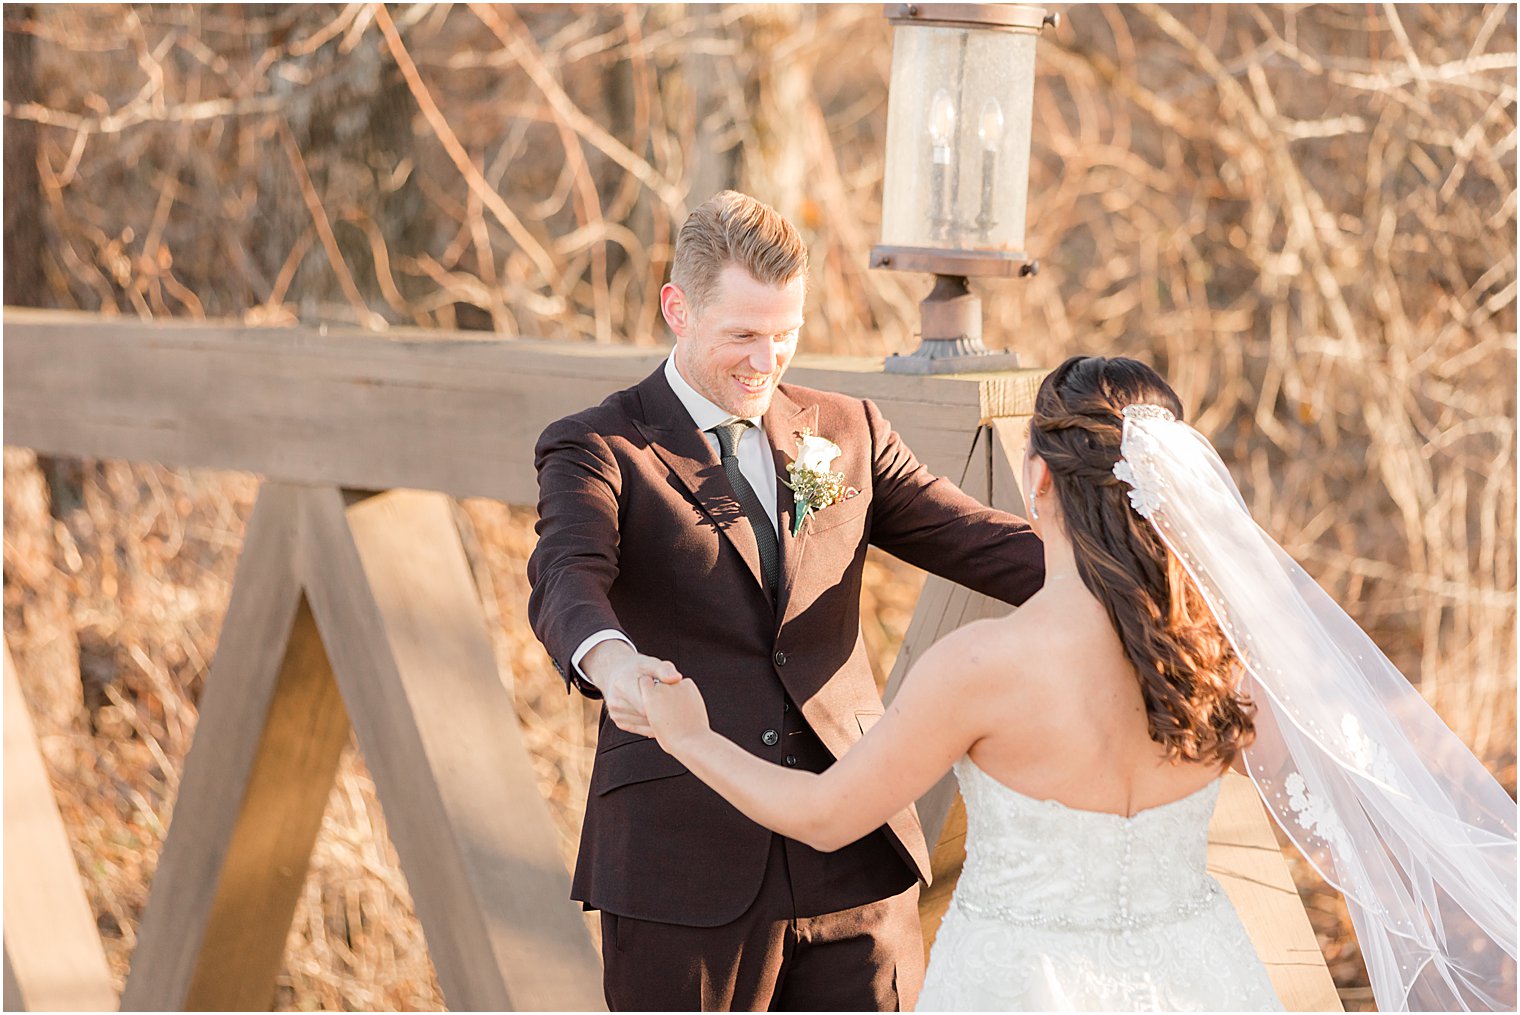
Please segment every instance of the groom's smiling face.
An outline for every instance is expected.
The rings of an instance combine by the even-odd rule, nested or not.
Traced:
[[[761,417],[768,409],[773,395],[796,350],[806,289],[804,275],[778,287],[756,280],[740,265],[730,264],[723,269],[706,304],[693,309],[681,288],[668,283],[662,294],[662,310],[676,337],[676,367],[690,385],[714,404],[740,418]]]

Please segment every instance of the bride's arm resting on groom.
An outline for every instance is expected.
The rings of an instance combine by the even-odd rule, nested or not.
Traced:
[[[820,775],[782,767],[757,757],[709,728],[706,707],[700,692],[700,674],[673,684],[646,680],[640,685],[654,734],[663,748],[752,820],[821,851],[834,851],[873,831],[924,794],[977,742],[995,737],[998,757],[1015,766],[1038,755],[1052,732],[1038,730],[1046,690],[1038,676],[1026,676],[1012,659],[1040,657],[1031,644],[1051,618],[1042,617],[1036,598],[1010,618],[973,623],[941,639],[916,664],[883,717],[852,749]],[[977,707],[977,703],[1004,702],[1018,700],[1018,709]]]

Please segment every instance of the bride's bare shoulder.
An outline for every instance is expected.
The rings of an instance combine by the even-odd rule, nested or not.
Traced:
[[[1059,677],[1065,666],[1051,666],[1055,660],[1066,661],[1085,654],[1113,637],[1113,630],[1101,608],[1090,610],[1085,602],[1041,593],[1005,617],[975,621],[946,636],[932,648],[937,668],[956,673],[970,682],[992,682],[1002,692],[1017,687],[1028,693],[1044,682],[1053,681],[1055,690],[1064,691],[1067,682]]]
[[[934,645],[932,652],[940,666],[960,672],[969,677],[985,677],[1002,681],[1033,669],[1028,663],[1042,654],[1062,633],[1054,629],[1056,618],[1036,597],[1026,605],[1003,617],[974,621],[947,635]]]

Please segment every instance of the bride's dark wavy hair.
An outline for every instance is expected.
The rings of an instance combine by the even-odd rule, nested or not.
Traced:
[[[1076,357],[1068,359],[1045,379],[1036,397],[1029,449],[1050,467],[1062,528],[1072,543],[1076,565],[1084,584],[1103,604],[1138,675],[1147,713],[1150,738],[1164,747],[1168,760],[1226,765],[1254,738],[1254,706],[1238,689],[1238,658],[1191,578],[1149,522],[1134,511],[1128,497],[1129,486],[1112,475],[1121,452],[1124,406],[1139,403],[1160,404],[1182,420],[1184,411],[1176,394],[1152,368],[1130,358]]]

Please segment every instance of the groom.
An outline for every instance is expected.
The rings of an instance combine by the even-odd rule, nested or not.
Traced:
[[[919,464],[871,402],[779,383],[797,347],[806,289],[807,251],[795,228],[767,205],[730,190],[692,211],[681,231],[660,306],[676,341],[672,356],[647,379],[547,428],[537,445],[539,541],[529,563],[531,624],[569,685],[605,703],[571,895],[601,913],[605,994],[612,1010],[905,1010],[913,1006],[923,977],[923,948],[917,912],[918,883],[930,875],[928,852],[913,808],[846,848],[825,854],[753,824],[687,772],[654,741],[641,702],[640,681],[693,677],[704,692],[714,729],[775,764],[822,772],[884,713],[858,626],[862,569],[868,544],[1007,603],[1020,603],[1039,588],[1043,575],[1041,544],[1022,519],[986,508]],[[843,475],[836,488],[815,497],[800,523],[786,469],[805,433],[834,442],[840,453],[819,470]]]

